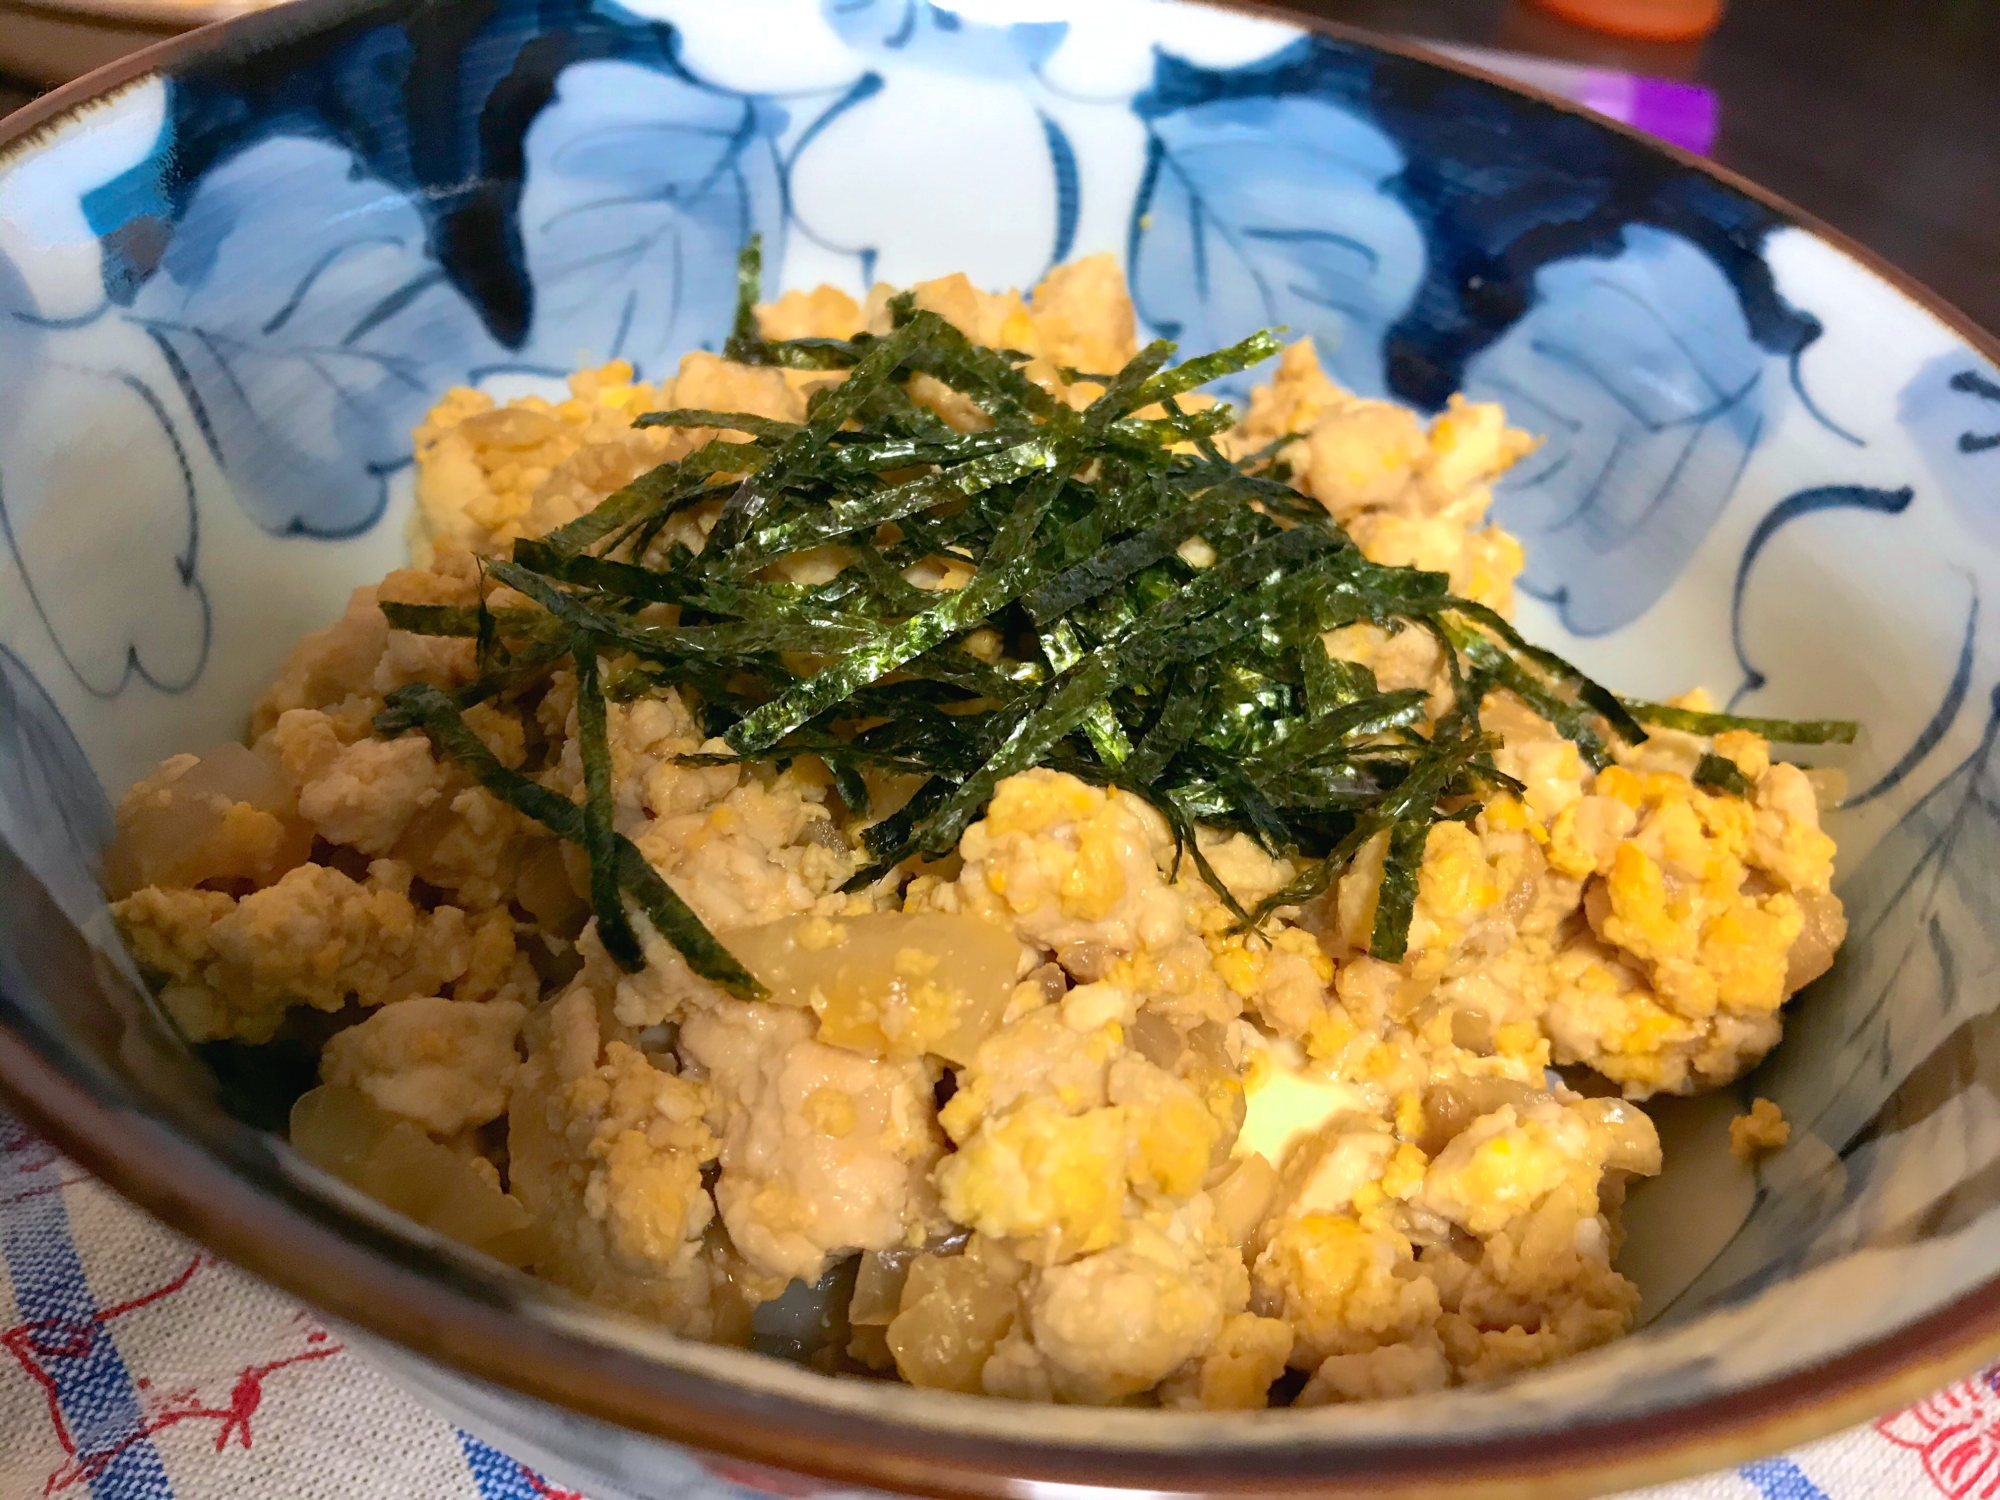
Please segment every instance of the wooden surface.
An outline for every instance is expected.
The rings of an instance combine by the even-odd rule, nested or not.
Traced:
[[[1721,95],[1721,134],[1713,156],[1845,231],[1932,287],[1988,328],[2000,332],[2000,0],[1733,0],[1720,30],[1704,44],[1667,46],[1617,42],[1563,23],[1518,0],[1288,0],[1296,7],[1342,21],[1416,36],[1506,48],[1703,83]],[[0,113],[31,96],[0,78]]]

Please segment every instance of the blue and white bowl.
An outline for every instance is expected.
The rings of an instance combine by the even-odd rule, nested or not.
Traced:
[[[307,0],[160,48],[68,87],[0,128],[0,1080],[14,1103],[132,1198],[351,1326],[400,1376],[492,1439],[599,1493],[672,1494],[692,1470],[684,1445],[859,1485],[1020,1496],[1094,1490],[1566,1495],[1740,1460],[1870,1414],[2000,1349],[2000,763],[1994,760],[2000,657],[1982,617],[2000,584],[2000,376],[1993,342],[1914,286],[1761,192],[1605,123],[1429,59],[1275,17],[1154,0]],[[615,355],[653,376],[725,335],[736,248],[755,231],[782,285],[899,283],[963,268],[987,286],[1030,285],[1055,261],[1107,248],[1124,258],[1146,330],[1207,348],[1271,323],[1313,335],[1346,385],[1434,409],[1455,389],[1498,400],[1549,441],[1506,485],[1497,515],[1528,544],[1526,626],[1603,677],[1650,697],[1702,682],[1741,711],[1863,719],[1836,828],[1853,937],[1837,969],[1798,1002],[1786,1042],[1743,1089],[1778,1101],[1795,1134],[1751,1181],[1672,1145],[1714,1136],[1739,1097],[1668,1111],[1669,1172],[1634,1197],[1629,1265],[1647,1293],[1647,1327],[1616,1346],[1504,1385],[1362,1408],[1220,1416],[1034,1408],[819,1377],[738,1351],[683,1344],[584,1309],[361,1202],[225,1113],[133,983],[97,888],[107,796],[167,753],[226,740],[293,640],[402,558],[411,500],[408,433],[437,391],[462,381],[509,393]]]

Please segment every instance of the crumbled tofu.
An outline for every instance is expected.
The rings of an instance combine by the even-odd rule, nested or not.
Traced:
[[[1270,1387],[1285,1372],[1295,1337],[1289,1323],[1244,1312],[1227,1317],[1204,1355],[1181,1376],[1173,1377],[1162,1385],[1162,1404],[1211,1410],[1254,1410],[1267,1405]]]
[[[211,890],[145,887],[112,908],[142,966],[166,977],[161,1000],[191,1039],[267,1040],[295,1003],[335,1012],[351,999],[369,1008],[412,997],[435,995],[467,972],[471,959],[471,933],[465,912],[445,905],[427,912],[409,900],[409,869],[386,860],[372,864],[365,884],[327,866],[304,863],[270,886],[239,898]]]
[[[630,1042],[604,1036],[597,1000],[581,983],[530,1022],[529,1055],[518,1077],[509,1109],[509,1168],[511,1189],[550,1236],[551,1248],[536,1270],[583,1296],[651,1318],[696,1338],[713,1336],[726,1273],[703,1239],[716,1211],[702,1183],[702,1166],[717,1156],[718,1143],[705,1122],[711,1103],[706,1087],[659,1066]]]
[[[1208,1246],[1192,1236],[1174,1236],[1144,1225],[1122,1245],[1035,1273],[1025,1300],[1026,1324],[1015,1336],[1030,1339],[1055,1400],[1104,1406],[1157,1385],[1178,1367],[1203,1355],[1216,1342],[1226,1319],[1243,1308],[1248,1289],[1240,1257],[1231,1248]]]
[[[1760,1097],[1755,1100],[1749,1113],[1732,1118],[1730,1126],[1730,1147],[1733,1155],[1747,1164],[1782,1148],[1790,1139],[1791,1127],[1774,1101]]]
[[[1007,779],[997,789],[984,817],[969,827],[960,843],[965,866],[954,886],[935,888],[928,898],[937,909],[965,911],[1010,923],[1022,938],[1052,950],[1092,942],[1126,955],[1141,947],[1164,947],[1185,927],[1187,902],[1169,886],[1160,868],[1162,853],[1171,854],[1171,836],[1159,814],[1138,798],[1113,788],[1094,788],[1069,775],[1038,768]]]
[[[705,1071],[712,1102],[710,1120],[723,1142],[716,1202],[736,1248],[753,1267],[780,1280],[816,1280],[836,1252],[913,1248],[923,1243],[935,1217],[928,1173],[941,1147],[930,1107],[930,1084],[920,1061],[873,1060],[814,1039],[818,1024],[808,1012],[728,1000],[686,1018],[681,1043],[689,1060]]]
[[[1516,539],[1497,527],[1483,524],[1492,500],[1491,483],[1537,445],[1531,437],[1508,427],[1500,407],[1453,398],[1445,411],[1426,425],[1408,408],[1343,392],[1323,374],[1310,339],[1285,349],[1272,384],[1255,393],[1243,422],[1229,438],[1232,452],[1248,454],[1290,437],[1298,440],[1279,450],[1298,488],[1318,500],[1347,530],[1371,561],[1405,564],[1449,574],[1454,591],[1508,614],[1524,555]]]
[[[441,1139],[489,1122],[505,1113],[518,1065],[514,1042],[527,1010],[515,1000],[457,1001],[434,996],[407,999],[383,1006],[362,1022],[333,1036],[321,1058],[321,1077],[327,1083],[356,1087],[384,1110],[414,1122]]]

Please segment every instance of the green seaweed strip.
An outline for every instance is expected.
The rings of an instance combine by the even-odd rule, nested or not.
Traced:
[[[1087,711],[1082,721],[1082,728],[1103,764],[1114,768],[1125,764],[1132,754],[1132,746],[1110,703],[1100,700]]]
[[[853,340],[825,338],[804,338],[764,344],[758,352],[758,359],[748,362],[808,371],[833,371],[850,369],[858,363],[875,341],[871,335],[860,334]]]
[[[1182,544],[1238,507],[1229,497],[1203,496],[1137,534],[1102,551],[1058,575],[1023,599],[1023,608],[1037,624],[1054,619],[1118,586],[1140,570],[1173,555]]]
[[[800,425],[750,414],[693,409],[673,409],[643,413],[633,421],[635,427],[711,428],[743,432],[765,442],[780,443],[796,434]]]
[[[1190,359],[1148,380],[1132,399],[1128,411],[1163,402],[1227,375],[1239,372],[1281,352],[1282,344],[1269,330],[1254,334],[1235,345]]]
[[[950,465],[988,456],[1021,442],[1025,430],[1012,426],[962,434],[950,433],[944,438],[909,436],[848,442],[849,434],[837,433],[833,444],[813,459],[810,471],[822,478],[835,482],[927,464]]]
[[[483,602],[478,606],[422,605],[386,601],[378,605],[392,630],[428,637],[480,638],[487,630],[514,637],[547,635],[548,621],[534,612],[523,610],[488,610]]]
[[[620,894],[607,712],[599,681],[596,642],[580,635],[571,648],[576,672],[579,745],[585,781],[583,847],[589,862],[592,905],[597,917],[599,937],[609,955],[626,971],[635,972],[645,965],[643,950],[631,927]]]
[[[511,657],[508,661],[448,695],[453,705],[462,710],[510,692],[521,690],[544,677],[557,661],[567,656],[567,646],[558,641],[550,640],[536,643]],[[373,722],[377,733],[391,737],[418,727],[414,721],[403,722],[394,708],[386,708],[377,714]]]
[[[804,618],[789,622],[756,622],[708,627],[672,627],[643,624],[599,611],[554,587],[547,579],[513,563],[491,563],[492,575],[538,602],[564,626],[658,660],[727,664],[745,656],[784,650],[813,653],[854,649],[876,640],[881,633],[864,624]]]
[[[1270,749],[1250,758],[1246,763],[1253,775],[1274,780],[1312,763],[1330,751],[1341,754],[1349,740],[1382,734],[1392,729],[1421,725],[1425,719],[1428,694],[1420,689],[1406,689],[1354,699],[1305,720],[1296,730]]]
[[[1216,766],[1216,785],[1227,797],[1235,817],[1265,851],[1275,857],[1282,857],[1296,851],[1299,839],[1281,816],[1278,809],[1239,767],[1225,760]]]
[[[876,387],[888,380],[896,369],[918,349],[928,325],[913,323],[873,345],[840,385],[818,392],[807,423],[778,446],[767,463],[741,483],[726,503],[708,540],[708,548],[724,553],[740,544],[769,507],[796,464],[831,438],[850,420]]]
[[[965,588],[946,595],[943,602],[881,636],[878,642],[853,652],[745,717],[724,737],[734,750],[747,755],[764,751],[803,724],[847,698],[856,689],[878,679],[954,635],[975,626],[1017,594],[1029,573],[1027,567],[1019,561],[1009,566],[979,573]]]
[[[515,542],[512,561],[529,572],[551,580],[589,587],[621,598],[668,604],[715,603],[712,583],[685,573],[653,569],[583,554],[568,555],[529,539]]]
[[[1113,377],[1106,389],[1085,409],[1083,420],[1087,431],[1094,435],[1100,435],[1129,413],[1151,403],[1139,397],[1142,390],[1178,349],[1174,343],[1163,339],[1153,341]]]
[[[1754,792],[1753,784],[1733,761],[1720,755],[1702,754],[1692,778],[1695,783],[1711,789],[1742,798],[1749,798]]]
[[[740,615],[747,620],[782,620],[788,616],[821,624],[842,624],[833,612],[820,612],[807,590],[798,586],[745,584],[681,569],[659,569],[586,555],[565,556],[553,553],[530,541],[516,542],[513,562],[536,575],[628,600],[694,606],[707,611]]]
[[[872,495],[836,501],[824,510],[756,531],[731,563],[733,572],[753,571],[785,553],[809,548],[1053,468],[1059,459],[1051,443],[1037,438],[935,474],[884,489]]]
[[[1169,402],[1171,415],[1164,419],[1122,418],[1111,426],[1110,433],[1113,437],[1138,439],[1149,444],[1166,447],[1184,442],[1205,443],[1234,427],[1236,419],[1234,411],[1225,405],[1194,413],[1182,413]]]
[[[932,776],[922,783],[906,804],[896,812],[863,830],[862,841],[874,861],[850,877],[841,888],[845,893],[864,889],[889,873],[916,850],[914,830],[950,793],[952,784],[942,776]]]
[[[1310,717],[1319,718],[1358,699],[1375,696],[1379,691],[1373,671],[1364,665],[1332,657],[1319,637],[1315,635],[1300,645],[1299,652],[1307,711]]]
[[[1860,726],[1851,720],[1786,720],[1690,710],[1647,701],[1626,699],[1623,706],[1638,720],[1671,729],[1707,736],[1733,731],[1747,731],[1772,742],[1799,745],[1854,742]]]
[[[1142,782],[1149,782],[1163,773],[1176,755],[1191,742],[1199,728],[1207,706],[1208,671],[1205,665],[1197,664],[1190,668],[1170,692],[1151,728],[1147,730],[1126,767],[1127,774]]]
[[[663,464],[641,475],[607,497],[586,514],[544,536],[541,543],[559,552],[578,552],[656,508],[665,505],[706,479],[686,472],[685,465]]]
[[[1642,743],[1647,737],[1639,722],[1619,699],[1556,653],[1526,641],[1509,621],[1488,607],[1464,600],[1454,599],[1450,607],[1492,630],[1517,652],[1538,667],[1573,687],[1581,703],[1604,718],[1614,734],[1628,745]]]
[[[1418,889],[1418,879],[1431,822],[1414,818],[1397,823],[1391,832],[1377,899],[1376,916],[1369,945],[1371,956],[1386,963],[1400,963],[1406,955],[1409,930]]]
[[[1586,763],[1594,770],[1602,770],[1612,762],[1603,740],[1580,707],[1560,697],[1485,637],[1472,633],[1461,636],[1453,633],[1463,653],[1475,668],[1496,684],[1515,693],[1534,712],[1550,722],[1562,736],[1575,744]]]
[[[1048,750],[1079,726],[1096,702],[1109,690],[1114,676],[1112,659],[1101,654],[1085,661],[1054,686],[1040,709],[1023,718],[993,756],[954,791],[918,832],[920,849],[939,856],[955,847],[964,828],[990,799],[999,782],[1036,764]]]
[[[1068,620],[1059,620],[1047,629],[1038,632],[1038,638],[1044,655],[1052,672],[1059,675],[1066,672],[1082,659],[1085,653],[1083,646],[1078,642],[1073,625]],[[1033,609],[1029,615],[1034,618]]]
[[[898,331],[913,330],[921,336],[909,358],[911,368],[933,376],[975,402],[994,420],[1019,419],[1030,415],[1054,419],[1068,414],[1049,393],[1022,374],[1002,353],[972,344],[961,331],[937,314],[911,308]]]
[[[1265,611],[1278,600],[1258,597],[1260,589],[1275,590],[1321,554],[1337,549],[1343,544],[1330,534],[1305,527],[1264,537],[1205,570],[1144,613],[1127,633],[1139,639],[1162,638],[1190,621],[1226,606],[1239,611]]]
[[[752,232],[739,255],[737,269],[737,293],[731,329],[724,343],[724,358],[743,363],[760,363],[767,346],[761,336],[755,314],[755,308],[761,296],[762,276],[762,234]]]
[[[1282,906],[1301,904],[1323,893],[1354,858],[1363,844],[1377,833],[1407,819],[1414,819],[1421,810],[1431,809],[1446,786],[1462,772],[1472,750],[1466,745],[1442,745],[1433,741],[1426,756],[1397,787],[1357,820],[1355,826],[1334,848],[1328,856],[1285,887],[1265,899],[1251,915],[1257,923]]]
[[[585,838],[584,811],[567,798],[503,766],[465,722],[449,696],[428,684],[414,684],[397,689],[386,698],[389,717],[378,716],[378,730],[399,734],[410,728],[422,729],[440,754],[464,768],[480,785],[564,840],[581,845]],[[679,952],[692,971],[744,1000],[766,999],[768,991],[706,928],[629,840],[617,836],[619,878],[660,936]]]
[[[973,627],[1016,598],[1031,577],[1030,560],[1021,556],[1063,476],[1059,473],[1032,482],[999,534],[988,564],[962,589],[947,595],[938,605],[910,619],[745,717],[725,737],[732,748],[745,755],[765,750],[810,719],[951,636]]]
[[[485,562],[482,558],[478,565],[475,644],[475,666],[482,676],[493,671],[500,661],[501,652],[498,636],[497,622],[488,602],[488,576]]]

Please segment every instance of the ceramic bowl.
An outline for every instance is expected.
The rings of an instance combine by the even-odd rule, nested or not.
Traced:
[[[2000,375],[1993,343],[1919,289],[1756,189],[1595,119],[1419,55],[1263,13],[1136,0],[526,0],[303,0],[134,58],[50,97],[0,130],[0,1070],[15,1105],[134,1200],[349,1326],[399,1377],[492,1441],[599,1495],[675,1493],[700,1452],[853,1485],[958,1494],[1575,1494],[1740,1461],[1871,1414],[2000,1350],[2000,881],[1997,657],[1982,615],[2000,572]],[[652,375],[725,334],[736,249],[754,229],[783,285],[901,283],[962,268],[987,286],[1031,285],[1052,262],[1106,248],[1124,258],[1145,329],[1203,349],[1272,323],[1314,336],[1345,384],[1431,409],[1461,387],[1549,438],[1505,486],[1498,517],[1528,545],[1526,626],[1624,689],[1655,697],[1703,682],[1739,710],[1862,719],[1836,824],[1853,935],[1839,967],[1799,1001],[1784,1045],[1739,1091],[1661,1110],[1672,1166],[1634,1197],[1628,1266],[1646,1292],[1646,1327],[1613,1347],[1507,1384],[1361,1408],[1216,1416],[1027,1407],[847,1381],[604,1318],[362,1202],[217,1105],[215,1087],[134,986],[97,888],[107,795],[167,753],[228,739],[290,643],[404,554],[410,427],[454,381],[514,392],[614,355]],[[1754,1176],[1727,1162],[1718,1135],[1752,1092],[1781,1104],[1794,1135]]]

